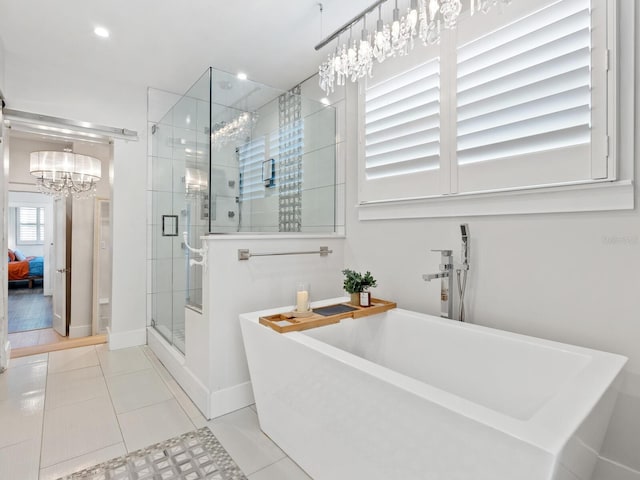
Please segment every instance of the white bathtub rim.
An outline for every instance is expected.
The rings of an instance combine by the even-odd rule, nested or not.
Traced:
[[[479,329],[485,334],[497,335],[592,357],[592,361],[569,382],[562,387],[528,420],[520,420],[425,383],[318,340],[301,332],[278,333],[265,326],[269,334],[282,335],[309,348],[329,356],[339,362],[357,369],[368,375],[380,378],[414,395],[421,397],[488,427],[493,428],[554,455],[558,455],[566,443],[606,391],[594,379],[593,374],[601,375],[613,382],[628,359],[623,356],[495,329],[467,323],[455,322],[430,315],[401,309],[395,309],[387,313],[415,316],[438,322],[444,322],[448,328],[458,328]],[[241,320],[259,323],[259,317],[283,312],[283,307],[239,315]],[[313,308],[348,301],[346,296],[312,303]],[[563,413],[559,416],[553,414],[558,411]],[[348,319],[344,321],[360,321]]]

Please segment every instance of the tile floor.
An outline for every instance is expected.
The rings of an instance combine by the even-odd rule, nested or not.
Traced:
[[[250,480],[306,480],[310,478],[267,437],[260,431],[256,411],[248,407],[207,422],[172,377],[146,346],[109,352],[107,345],[97,345],[12,359],[8,370],[0,376],[0,479],[15,480],[50,480],[207,425]]]

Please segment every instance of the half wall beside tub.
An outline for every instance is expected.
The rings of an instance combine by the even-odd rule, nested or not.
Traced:
[[[149,345],[206,417],[214,418],[254,403],[246,357],[239,325],[237,319],[241,312],[273,307],[279,305],[294,305],[296,284],[302,281],[310,283],[312,299],[334,297],[342,291],[341,269],[344,263],[343,238],[332,235],[255,235],[240,234],[236,235],[209,235],[201,238],[208,246],[208,263],[203,284],[203,304],[201,313],[188,308],[185,311],[185,354],[168,344],[153,328],[149,328]],[[248,260],[239,260],[238,250],[247,249],[251,252],[285,253],[319,250],[321,244],[333,252],[327,255],[284,255],[252,257]]]
[[[617,395],[617,376],[626,362],[625,357],[397,309],[380,314],[299,332],[280,334],[259,323],[259,317],[280,312],[284,309],[241,314],[240,318],[261,429],[314,479],[447,479],[590,480]],[[320,303],[324,305],[346,301],[342,298]]]

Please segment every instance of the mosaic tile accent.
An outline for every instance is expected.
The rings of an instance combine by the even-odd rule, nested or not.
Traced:
[[[207,426],[199,429],[159,443],[75,473],[69,476],[62,477],[58,480],[198,480],[202,479],[213,480],[247,480],[247,478],[231,458]]]
[[[302,223],[302,170],[303,130],[301,92],[301,87],[298,85],[286,93],[279,96],[279,129],[278,148],[279,158],[278,162],[279,174],[279,232],[300,232]]]

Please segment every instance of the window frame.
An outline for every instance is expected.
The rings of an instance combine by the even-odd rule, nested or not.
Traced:
[[[364,173],[364,94],[367,81],[361,81],[358,86],[358,216],[360,220],[511,214],[616,210],[634,209],[633,158],[633,108],[635,93],[633,85],[634,63],[634,45],[620,41],[621,30],[625,32],[625,38],[634,38],[634,22],[635,12],[620,14],[621,7],[616,0],[591,0],[591,7],[597,14],[592,14],[592,28],[606,28],[606,48],[599,44],[593,44],[592,69],[598,61],[598,67],[609,67],[603,70],[608,87],[605,104],[610,111],[600,118],[607,122],[608,142],[606,138],[600,144],[592,142],[592,149],[609,148],[609,160],[606,164],[606,172],[595,172],[591,180],[458,193],[458,164],[450,158],[441,159],[442,191],[408,198],[373,200],[363,198],[361,194],[365,180]],[[533,7],[532,2],[513,2],[508,8],[520,8],[509,17],[514,20],[530,11],[535,10],[555,2],[551,0]],[[456,130],[443,128],[441,142],[455,142]],[[629,75],[631,79],[631,88],[625,90],[625,102],[619,102],[619,92],[623,91],[620,84]],[[455,115],[455,94],[448,109],[442,108],[446,115]],[[449,31],[443,32],[443,42],[452,40],[444,38]],[[609,178],[603,180],[596,177],[604,174]],[[625,8],[636,9],[635,5],[625,5]],[[455,156],[455,147],[450,149]],[[601,14],[604,8],[606,15]]]

